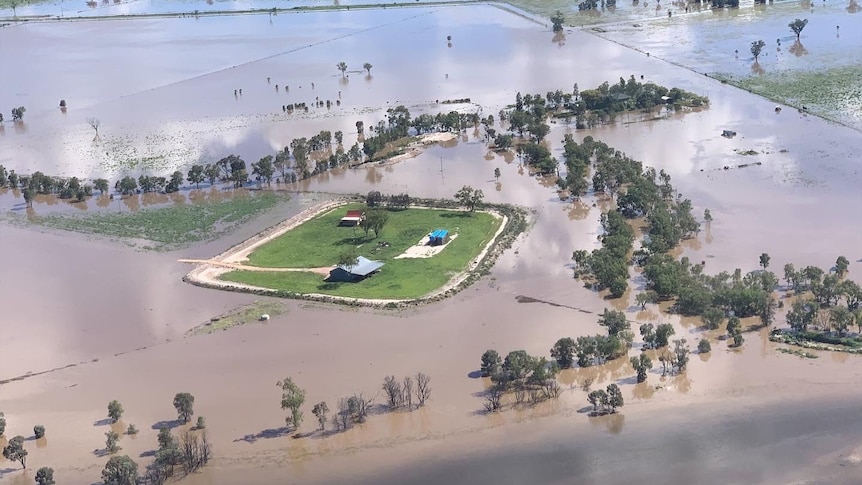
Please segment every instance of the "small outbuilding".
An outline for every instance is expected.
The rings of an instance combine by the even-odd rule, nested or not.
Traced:
[[[348,210],[345,216],[340,219],[339,226],[356,226],[360,224],[364,215],[364,211],[360,210]]]
[[[449,239],[449,235],[448,230],[442,229],[436,229],[429,234],[429,239],[428,244],[434,246],[445,244]]]
[[[359,256],[355,265],[351,266],[343,265],[339,265],[330,271],[327,281],[334,282],[355,282],[360,281],[370,276],[378,271],[384,266],[384,262],[370,260],[362,256]]]

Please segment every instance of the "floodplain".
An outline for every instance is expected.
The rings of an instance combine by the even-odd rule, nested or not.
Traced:
[[[634,300],[646,281],[635,269],[624,297],[610,300],[572,277],[572,251],[599,248],[600,214],[611,206],[607,198],[590,192],[579,200],[561,199],[553,180],[535,178],[514,153],[492,152],[479,130],[468,129],[453,141],[429,147],[415,158],[394,164],[339,168],[290,184],[273,184],[272,191],[290,198],[226,233],[164,253],[135,249],[91,235],[39,230],[32,217],[136,212],[152,194],[118,197],[106,207],[40,198],[28,209],[19,190],[0,189],[0,306],[5,309],[0,329],[0,408],[9,423],[6,435],[27,434],[37,422],[48,429],[47,446],[28,445],[30,467],[52,466],[65,483],[94,483],[106,460],[92,450],[102,447],[106,402],[119,398],[141,433],[121,438],[122,451],[143,466],[155,446],[159,423],[176,417],[170,399],[178,391],[193,393],[216,453],[211,463],[182,483],[356,483],[467,483],[477,475],[506,480],[630,482],[632,473],[672,481],[774,483],[813,480],[850,484],[859,471],[860,442],[852,419],[859,356],[816,351],[817,360],[780,353],[766,330],[746,320],[745,345],[731,348],[720,330],[704,330],[699,318],[666,313],[667,304],[640,306]],[[14,25],[0,29],[0,63],[5,66],[45,58],[3,82],[0,107],[28,105],[24,126],[6,123],[0,135],[0,163],[19,172],[94,178],[163,174],[234,153],[253,161],[323,129],[341,130],[352,145],[357,119],[374,126],[398,103],[417,113],[453,109],[496,115],[520,93],[590,87],[632,76],[709,96],[709,108],[643,121],[620,116],[615,123],[582,130],[558,120],[546,138],[554,156],[561,157],[563,136],[594,137],[658,170],[665,170],[699,215],[708,207],[714,220],[674,252],[713,272],[756,269],[760,253],[769,252],[775,269],[789,262],[829,267],[840,254],[850,259],[849,279],[858,279],[862,197],[858,131],[788,107],[775,114],[775,103],[661,59],[659,45],[643,53],[577,29],[557,37],[544,26],[486,4],[224,17],[84,21]],[[449,199],[464,184],[483,189],[486,202],[522,206],[531,212],[530,229],[503,252],[488,275],[445,302],[394,312],[288,300],[281,315],[205,335],[183,336],[208,321],[261,298],[191,286],[181,281],[188,268],[179,258],[208,258],[335,194],[408,192],[415,197]],[[560,372],[560,399],[498,413],[483,413],[483,396],[491,383],[476,374],[484,350],[523,350],[543,357],[558,339],[606,332],[596,321],[605,308],[621,309],[634,323],[671,323],[679,337],[712,341],[712,352],[693,356],[685,372],[664,377],[656,367],[638,384],[627,358]],[[350,393],[378,394],[385,375],[431,375],[434,390],[429,404],[411,412],[378,412],[343,433],[315,434],[313,417],[302,425],[303,439],[288,436],[275,382],[291,375],[308,393],[306,403],[333,402]],[[597,388],[616,382],[627,403],[617,415],[587,418],[585,378]],[[247,189],[185,187],[178,198],[157,199],[147,210],[177,207],[197,194],[244,193]],[[287,116],[282,104],[340,98],[340,106]],[[33,479],[0,458],[0,483],[29,483]],[[591,462],[621,452],[628,467]],[[85,120],[96,115],[102,122],[99,143]],[[472,103],[441,108],[436,101],[468,97]],[[647,454],[638,443],[652,443],[656,436],[670,436]],[[571,445],[573,436],[596,445],[589,449]],[[335,70],[341,60],[349,63],[349,78]],[[71,103],[65,114],[55,107],[61,98]],[[778,310],[776,325],[783,326],[785,310]],[[370,75],[357,67],[372,62]]]

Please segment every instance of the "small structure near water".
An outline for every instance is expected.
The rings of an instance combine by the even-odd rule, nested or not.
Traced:
[[[444,244],[448,241],[449,235],[448,230],[442,229],[436,229],[429,234],[429,239],[428,244],[432,246],[436,246]]]
[[[345,216],[339,221],[339,226],[356,226],[360,224],[364,215],[364,211],[360,210],[348,210]]]
[[[344,265],[339,265],[330,271],[329,276],[326,281],[333,282],[355,282],[360,281],[370,276],[378,271],[384,266],[384,262],[370,260],[362,256],[358,256],[356,263],[352,266]]]

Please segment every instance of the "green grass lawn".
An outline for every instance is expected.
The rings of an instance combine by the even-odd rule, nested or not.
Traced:
[[[35,223],[58,229],[132,239],[142,239],[154,242],[161,248],[166,248],[185,245],[195,242],[212,239],[230,230],[242,222],[260,212],[274,207],[284,197],[269,192],[239,194],[223,201],[201,204],[192,204],[140,210],[136,212],[126,213],[103,212],[80,215],[69,215],[53,214],[39,217]]]
[[[314,218],[258,249],[250,255],[250,264],[265,267],[313,267],[330,266],[337,263],[338,255],[355,245],[358,254],[374,260],[383,260],[386,264],[376,275],[357,283],[326,283],[319,274],[298,272],[271,273],[246,271],[234,271],[221,276],[224,280],[297,293],[318,293],[337,296],[382,299],[407,299],[420,297],[442,286],[456,274],[464,270],[493,236],[501,222],[489,214],[429,209],[412,209],[389,212],[389,219],[378,239],[371,232],[367,238],[361,228],[356,228],[356,240],[353,228],[336,226],[347,209],[362,208],[363,204],[351,204]],[[393,259],[437,227],[459,234],[442,252],[430,258]],[[389,247],[377,247],[380,241],[389,242]]]

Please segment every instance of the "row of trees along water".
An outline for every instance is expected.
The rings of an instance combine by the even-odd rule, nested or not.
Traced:
[[[627,355],[634,339],[630,323],[623,312],[605,309],[597,323],[607,328],[607,335],[582,336],[575,339],[567,337],[559,339],[550,350],[551,361],[544,357],[531,356],[524,350],[511,351],[503,359],[495,349],[487,350],[481,357],[480,374],[491,379],[491,384],[486,390],[484,397],[484,407],[487,412],[496,412],[505,408],[508,401],[512,408],[558,398],[562,390],[556,378],[561,369],[598,366]],[[691,351],[685,339],[674,340],[671,349],[669,338],[676,333],[672,325],[665,323],[656,327],[651,324],[640,325],[640,331],[644,342],[642,351],[655,350],[662,367],[662,376],[683,371],[687,365]],[[621,391],[615,383],[604,389],[591,390],[594,378],[588,378],[579,383],[593,408],[593,414],[613,413],[624,404]],[[652,360],[644,353],[631,357],[630,362],[638,383],[646,381],[648,372],[653,366]],[[711,351],[709,342],[703,339],[697,348],[704,353]]]
[[[357,141],[345,150],[343,132],[323,130],[310,138],[296,138],[274,155],[268,155],[249,165],[241,157],[231,154],[211,164],[193,164],[187,172],[176,171],[166,176],[141,175],[137,177],[126,176],[114,182],[113,189],[123,195],[152,192],[177,192],[184,182],[199,188],[202,183],[229,183],[236,187],[246,186],[250,181],[269,184],[275,179],[276,183],[292,183],[337,167],[379,160],[402,153],[415,136],[433,132],[460,132],[471,126],[484,125],[486,139],[496,150],[507,150],[516,145],[526,163],[542,174],[553,174],[559,164],[542,142],[551,129],[546,122],[549,117],[573,119],[579,129],[613,121],[616,114],[633,110],[649,110],[662,104],[672,110],[709,104],[707,99],[677,88],[668,89],[651,83],[640,83],[632,76],[627,82],[621,78],[619,84],[604,83],[595,89],[580,92],[576,83],[571,94],[559,90],[541,95],[516,95],[515,104],[499,112],[500,121],[508,121],[509,133],[496,133],[493,114],[483,118],[478,113],[442,112],[435,114],[424,113],[414,118],[404,105],[386,110],[386,119],[368,127],[369,135],[365,136],[365,123],[356,121]],[[31,205],[35,194],[54,194],[61,198],[81,201],[98,191],[104,195],[110,188],[109,182],[101,177],[85,184],[79,177],[52,177],[37,171],[29,176],[21,176],[0,165],[0,187],[21,188],[26,204]],[[565,184],[573,190],[582,188],[574,175],[579,171],[570,169]],[[569,160],[573,155],[567,144],[566,157],[567,165],[575,162]],[[519,143],[515,142],[514,132],[520,136]]]

